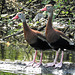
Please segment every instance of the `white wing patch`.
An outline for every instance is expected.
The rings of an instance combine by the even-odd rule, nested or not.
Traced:
[[[43,41],[48,41],[46,39],[40,36],[37,37]]]
[[[38,34],[38,38],[42,40],[42,41],[46,41],[51,48],[53,48],[50,43],[47,42],[47,40],[39,35]]]
[[[62,38],[68,41],[70,45],[74,45],[74,43],[72,41],[61,35],[60,34],[61,38]]]

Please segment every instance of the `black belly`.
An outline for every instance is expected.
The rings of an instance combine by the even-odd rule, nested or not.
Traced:
[[[74,50],[75,45],[74,47],[74,45],[70,45],[68,41],[60,37],[56,42],[50,44],[55,48],[53,49],[57,49],[56,50],[60,48],[62,50],[66,49],[70,50]]]
[[[51,48],[47,42],[42,40],[38,38],[36,42],[32,44],[30,44],[34,49],[39,50],[46,50],[51,49]]]

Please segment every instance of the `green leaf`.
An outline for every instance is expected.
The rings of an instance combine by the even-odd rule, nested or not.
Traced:
[[[32,20],[32,18],[29,18],[30,23]]]
[[[38,23],[39,23],[39,21],[35,22]]]
[[[20,31],[19,30],[19,29],[15,29],[14,32]]]
[[[67,0],[64,1],[67,2]]]
[[[30,3],[32,0],[29,0]]]
[[[68,22],[68,25],[72,24],[71,23],[70,19]]]
[[[66,11],[66,15],[67,14],[70,12]]]
[[[62,14],[65,14],[64,10],[63,12],[62,10]]]
[[[23,25],[23,24],[22,22],[17,25],[21,26]]]

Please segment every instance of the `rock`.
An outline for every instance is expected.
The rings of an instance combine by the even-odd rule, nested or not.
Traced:
[[[34,74],[41,74],[39,73],[46,74],[51,74],[60,75],[58,74],[63,75],[70,74],[74,75],[75,73],[75,64],[68,62],[63,63],[63,64],[62,68],[46,67],[45,68],[45,64],[43,64],[39,67],[28,66],[24,64],[29,64],[29,62],[25,61],[21,61],[17,60],[14,62],[7,62],[6,64],[6,61],[0,61],[0,70],[9,72],[18,73],[29,74],[33,73]],[[7,60],[8,60],[8,59],[7,58]],[[35,64],[36,66],[36,63]]]

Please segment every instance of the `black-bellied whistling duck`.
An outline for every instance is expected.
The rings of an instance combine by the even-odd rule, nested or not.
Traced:
[[[35,52],[35,56],[33,60],[33,65],[35,62],[36,57],[37,53],[37,50],[41,50],[41,54],[40,63],[38,65],[40,66],[42,63],[42,51],[49,49],[51,49],[50,44],[48,44],[46,39],[45,36],[42,35],[41,32],[34,30],[29,27],[26,22],[25,16],[22,12],[18,12],[20,13],[17,13],[17,15],[11,19],[21,19],[23,23],[23,26],[24,36],[26,40],[30,45],[31,46],[36,50]]]
[[[56,53],[56,57],[53,63],[48,63],[47,66],[51,66],[55,65],[55,67],[62,67],[63,55],[63,51],[64,49],[71,50],[75,51],[75,47],[73,42],[70,40],[69,39],[66,35],[65,37],[65,34],[62,32],[53,28],[52,25],[53,9],[53,5],[52,4],[48,4],[50,5],[46,5],[43,9],[40,10],[43,11],[47,11],[48,13],[48,20],[46,26],[46,38],[47,40],[50,44],[57,52]],[[56,62],[58,55],[59,51],[56,50],[61,49],[62,51],[61,61],[60,62],[56,64]]]

